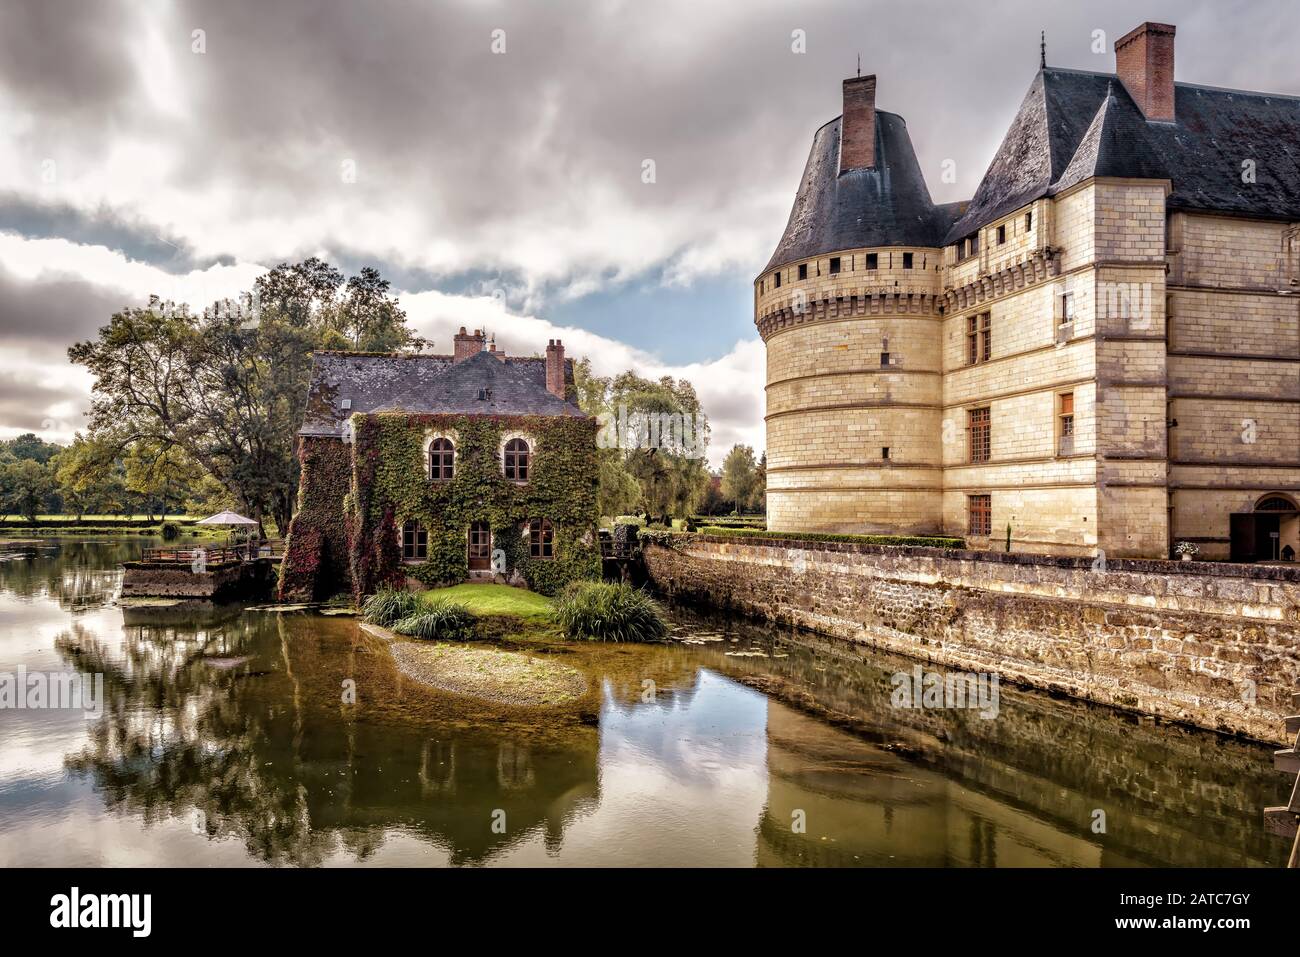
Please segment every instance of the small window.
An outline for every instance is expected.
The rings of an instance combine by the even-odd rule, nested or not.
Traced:
[[[866,253],[866,264],[865,268],[868,270],[874,270],[878,269],[878,253]]]
[[[841,269],[841,257],[831,257],[829,261],[829,271],[832,275],[840,273]]]
[[[553,529],[552,524],[547,518],[532,519],[529,524],[529,540],[530,557],[535,558],[554,558]]]
[[[968,317],[967,322],[967,364],[971,365],[991,359],[991,314],[988,312]]]
[[[530,449],[527,442],[519,438],[514,438],[507,442],[504,452],[504,469],[505,477],[511,481],[524,482],[528,480]]]
[[[914,254],[910,252],[905,252],[903,255],[903,268],[909,270],[913,268],[913,258]]]
[[[1074,312],[1073,293],[1067,292],[1061,295],[1060,323],[1063,325],[1072,323],[1074,319]]]
[[[1005,224],[997,226],[997,243],[1000,245],[1005,244],[1006,240],[1006,226]]]
[[[1033,212],[1031,210],[1025,214],[1025,229],[1027,233],[1032,229],[1033,223]]]
[[[454,475],[454,445],[449,439],[439,438],[434,440],[429,449],[429,477],[435,481],[450,481]]]
[[[1075,423],[1074,416],[1074,397],[1072,392],[1059,395],[1058,432],[1058,455],[1073,455],[1074,447]]]
[[[983,463],[990,461],[991,446],[990,423],[990,411],[988,407],[968,410],[968,434],[969,462],[974,463]]]
[[[978,232],[969,239],[970,247],[970,254],[973,255],[978,254],[980,247],[980,237]]]
[[[416,522],[410,521],[403,524],[402,533],[402,548],[403,560],[414,561],[427,559],[428,551],[428,531]]]
[[[808,266],[806,263],[798,265],[798,280],[806,280],[808,276]]]
[[[774,273],[774,288],[780,288],[782,284],[782,276],[780,272],[776,272],[778,273]]]
[[[891,362],[891,354],[888,352],[882,352],[881,354],[880,361],[881,367],[888,367]]]
[[[992,522],[991,517],[991,495],[987,494],[968,495],[968,535],[974,537],[986,537],[991,535]]]
[[[882,447],[881,452],[881,456],[882,460],[890,460],[891,456],[891,451],[890,447]]]

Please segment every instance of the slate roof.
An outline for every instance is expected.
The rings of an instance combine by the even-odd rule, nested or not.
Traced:
[[[1035,199],[1057,193],[1092,176],[1168,179],[1172,183],[1167,208],[1219,212],[1269,219],[1300,220],[1300,98],[1175,83],[1175,122],[1147,122],[1116,75],[1044,67],[1039,71],[965,214],[948,231],[942,242],[950,244]],[[1242,181],[1242,161],[1255,160],[1256,183]]]
[[[876,168],[839,172],[841,116],[827,123],[815,132],[813,143],[783,237],[763,272],[793,261],[847,248],[881,246],[936,246],[959,213],[959,204],[936,206],[931,199],[902,116],[877,110],[875,128]]]
[[[504,360],[486,351],[455,364],[451,356],[317,352],[313,357],[313,369],[300,436],[341,436],[344,423],[352,414],[391,411],[418,413],[457,413],[475,415],[585,415],[577,405],[572,359],[565,359],[566,399],[561,399],[546,390],[546,363],[544,358],[508,357]],[[351,400],[351,408],[343,409],[343,400]]]

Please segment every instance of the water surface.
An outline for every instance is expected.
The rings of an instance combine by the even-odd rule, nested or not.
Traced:
[[[1280,866],[1288,847],[1262,832],[1261,807],[1285,802],[1289,781],[1272,769],[1270,749],[1003,686],[998,717],[986,721],[973,711],[907,710],[890,706],[891,676],[914,662],[743,622],[674,610],[675,634],[703,641],[655,647],[567,645],[555,651],[587,674],[592,691],[579,707],[552,712],[504,709],[425,689],[397,672],[383,642],[362,632],[351,618],[252,611],[237,605],[118,606],[116,563],[138,555],[143,538],[106,542],[52,541],[34,556],[0,561],[0,669],[104,674],[107,703],[99,718],[68,710],[0,710],[0,865],[285,865],[1146,866]],[[343,703],[344,682],[355,682],[356,704]]]

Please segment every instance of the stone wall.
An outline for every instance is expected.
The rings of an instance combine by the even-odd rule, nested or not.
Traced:
[[[1004,680],[1259,740],[1281,742],[1290,693],[1300,689],[1300,569],[1137,560],[1101,562],[1077,558],[755,538],[675,536],[670,545],[644,544],[647,573],[656,588],[678,597],[802,627],[963,670],[999,673]]]

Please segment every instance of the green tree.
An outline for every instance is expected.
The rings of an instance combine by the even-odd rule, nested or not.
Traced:
[[[759,485],[758,468],[753,449],[746,445],[737,444],[732,447],[725,459],[722,467],[721,488],[723,497],[733,502],[733,511],[738,515],[744,508],[752,506]]]
[[[14,459],[0,466],[0,512],[6,515],[12,513],[20,515],[34,523],[48,497],[58,489],[49,466],[34,459]]]

